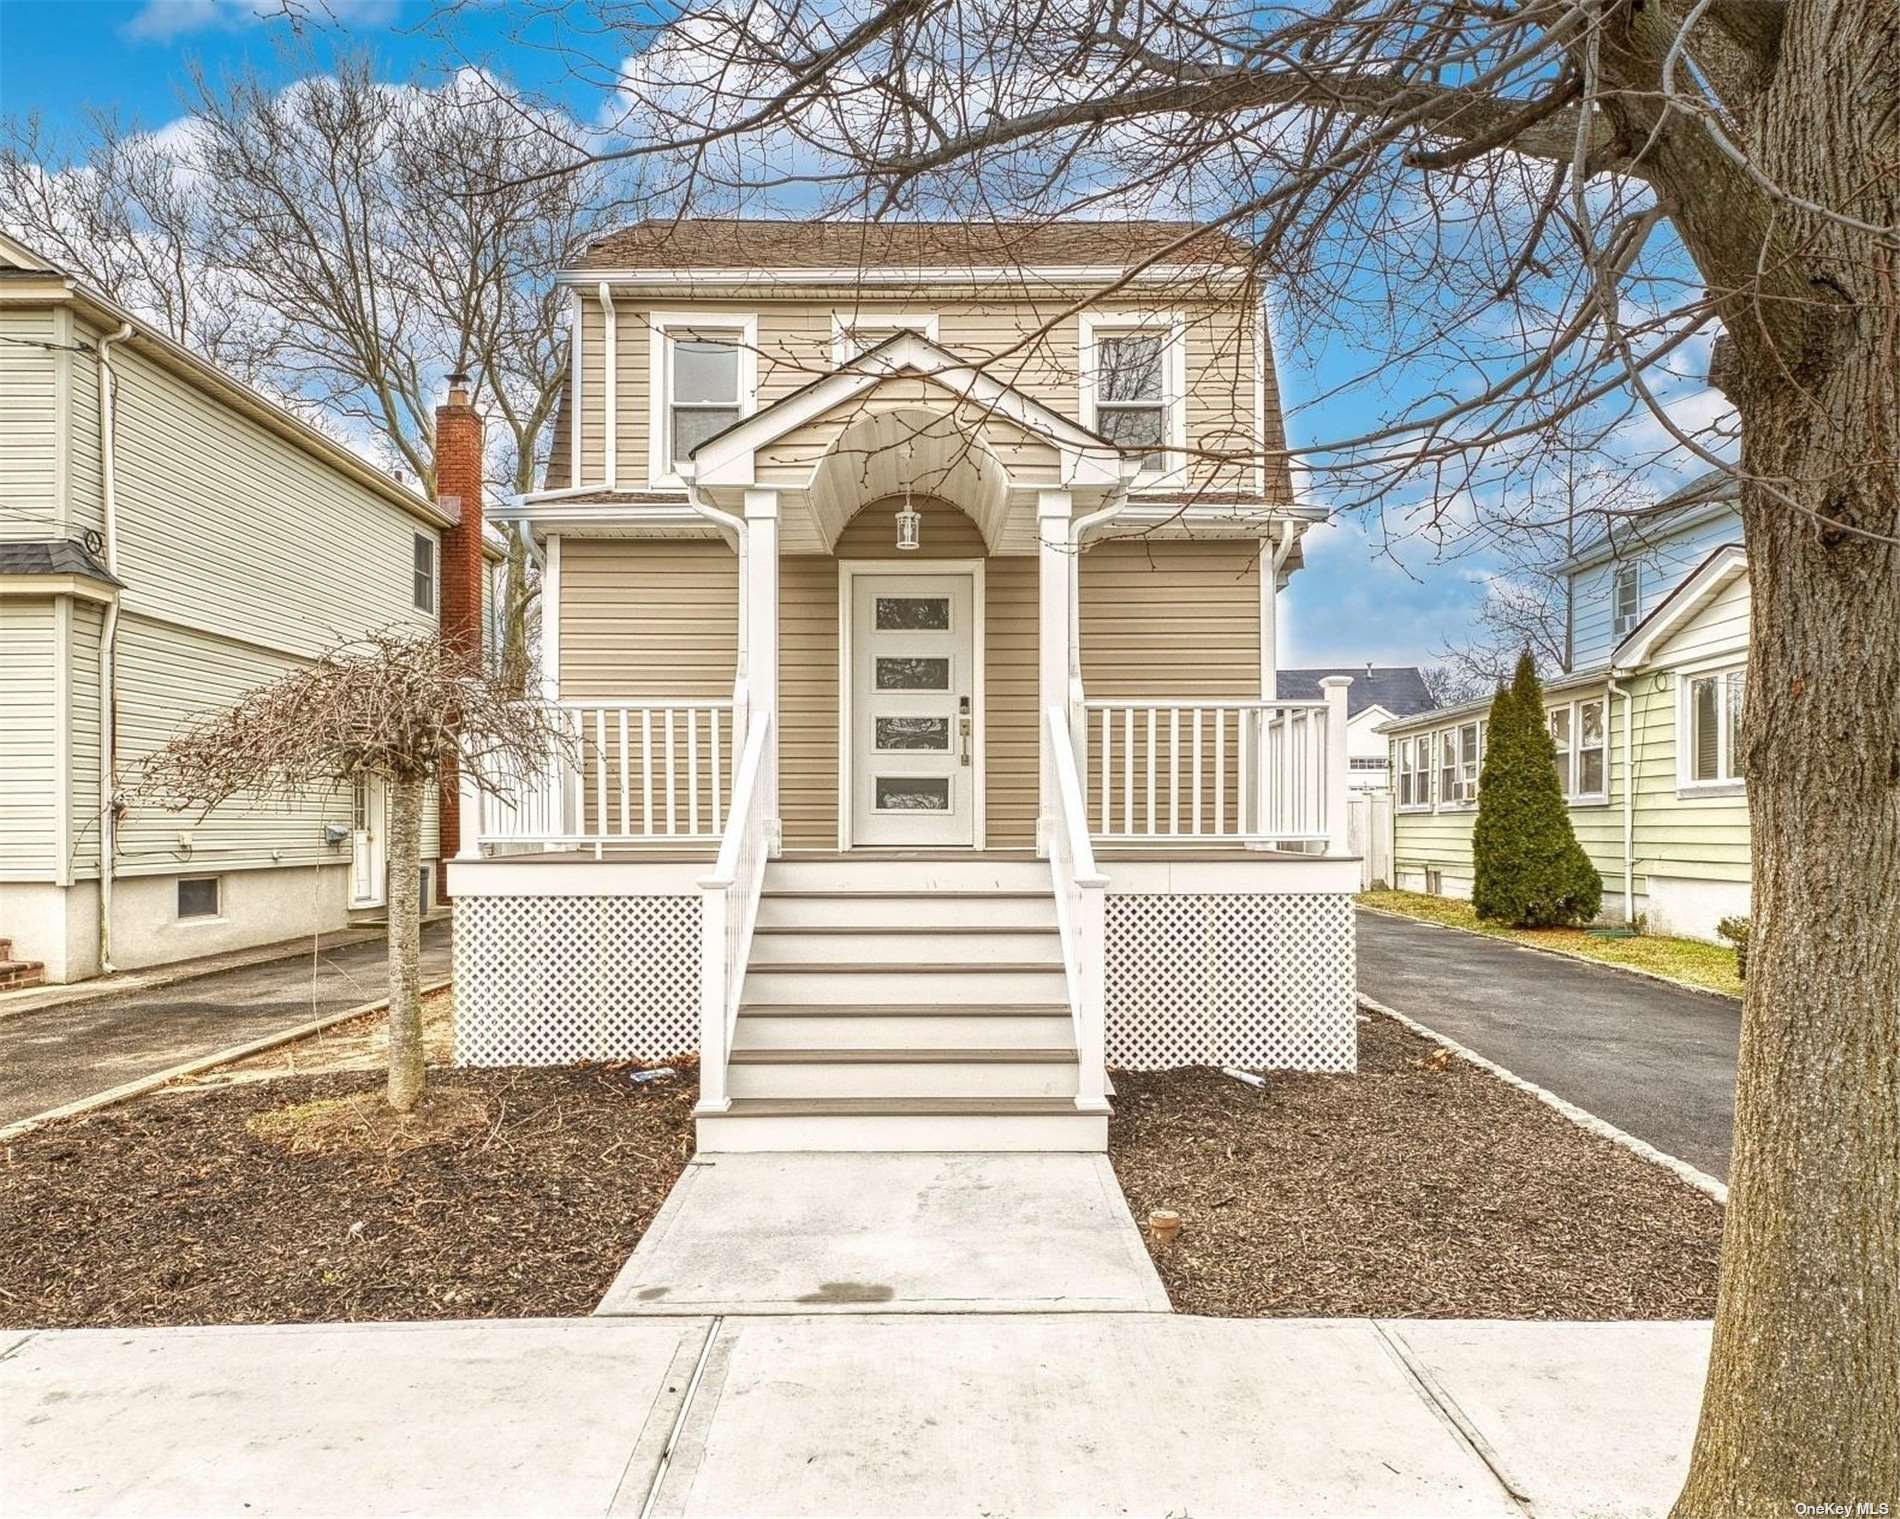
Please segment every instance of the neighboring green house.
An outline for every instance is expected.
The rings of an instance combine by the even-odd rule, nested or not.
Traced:
[[[1571,648],[1591,658],[1545,684],[1547,710],[1575,833],[1603,877],[1605,918],[1643,918],[1656,931],[1712,940],[1720,918],[1749,911],[1750,831],[1739,762],[1738,728],[1748,636],[1749,588],[1732,483],[1708,475],[1623,532],[1594,542],[1567,561]],[[1465,898],[1471,891],[1471,842],[1489,699],[1385,723],[1394,756],[1394,886]]]

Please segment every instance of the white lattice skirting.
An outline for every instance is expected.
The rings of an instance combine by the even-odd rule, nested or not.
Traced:
[[[700,899],[684,896],[458,897],[454,907],[455,1063],[469,1066],[556,1065],[585,1060],[665,1058],[697,1048]]]
[[[1356,1069],[1355,942],[1351,902],[1344,893],[1215,895],[1110,894],[1106,900],[1107,1061],[1111,1067],[1145,1070],[1202,1065],[1347,1073]]]

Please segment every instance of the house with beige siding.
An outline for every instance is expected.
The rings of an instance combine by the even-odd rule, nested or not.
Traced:
[[[234,801],[203,817],[165,812],[137,793],[138,765],[185,722],[373,627],[437,624],[446,576],[456,573],[458,518],[151,329],[20,244],[0,237],[0,738],[0,932],[20,980],[70,981],[274,942],[382,911],[381,799],[373,790],[294,803]],[[467,523],[481,563],[479,510]],[[424,854],[436,857],[433,809]]]
[[[1644,922],[1656,932],[1713,940],[1719,919],[1749,912],[1750,828],[1738,747],[1748,639],[1749,587],[1733,484],[1722,474],[1705,477],[1611,535],[1583,547],[1567,561],[1570,646],[1583,661],[1545,683],[1546,710],[1573,829],[1604,880],[1606,919]],[[1468,897],[1472,873],[1471,841],[1489,700],[1419,714],[1382,725],[1393,755],[1393,884],[1402,888]]]
[[[1245,248],[1186,224],[1106,222],[1019,226],[681,221],[610,235],[560,278],[572,307],[571,377],[545,485],[502,508],[543,569],[542,699],[562,709],[575,743],[562,762],[465,801],[456,861],[457,1059],[473,1064],[699,1054],[702,1148],[1103,1148],[1110,1068],[1205,1063],[1339,1070],[1354,1064],[1353,953],[1346,823],[1348,676],[1294,699],[1277,693],[1277,594],[1302,564],[1302,535],[1322,514],[1291,491],[1269,333]]]

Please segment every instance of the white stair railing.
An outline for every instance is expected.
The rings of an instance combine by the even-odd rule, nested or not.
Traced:
[[[751,721],[733,787],[727,826],[713,871],[699,882],[701,906],[700,1025],[700,1113],[723,1112],[728,1106],[727,1067],[773,834],[768,798],[771,794],[771,712],[760,712]]]
[[[1074,734],[1067,713],[1053,705],[1046,711],[1057,791],[1049,835],[1049,860],[1078,1061],[1078,1110],[1107,1112],[1105,1054],[1105,892],[1108,880],[1096,868],[1074,750]]]

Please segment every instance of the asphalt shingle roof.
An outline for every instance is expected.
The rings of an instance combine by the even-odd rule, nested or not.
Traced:
[[[1319,682],[1327,676],[1351,676],[1353,683],[1348,691],[1348,715],[1354,717],[1369,706],[1379,706],[1398,717],[1432,710],[1434,703],[1419,668],[1358,666],[1279,670],[1277,690],[1282,700],[1316,700],[1323,695]]]
[[[78,575],[108,584],[120,584],[80,542],[65,538],[35,540],[0,541],[0,575]]]
[[[1196,232],[1195,223],[1182,221],[898,222],[683,219],[641,222],[606,235],[589,248],[575,267],[590,270],[698,268],[790,268],[1068,266],[1124,266],[1156,259],[1163,263],[1245,267],[1254,261],[1251,247],[1221,232],[1206,231],[1178,251],[1172,245]]]

